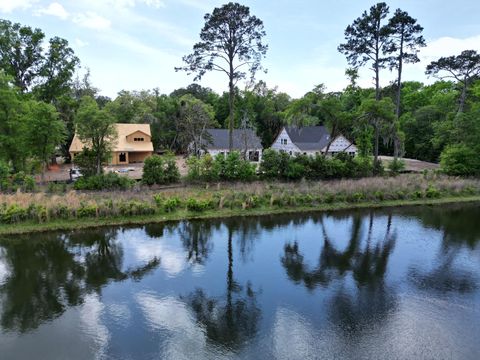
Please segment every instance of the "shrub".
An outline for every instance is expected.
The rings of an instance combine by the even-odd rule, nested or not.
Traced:
[[[186,204],[187,210],[195,212],[202,212],[212,208],[213,202],[208,200],[198,200],[194,198],[188,198],[186,202]]]
[[[168,184],[178,182],[180,176],[179,172],[174,156],[170,154],[163,156],[153,155],[147,158],[145,161],[143,169],[142,182],[147,185],[160,184]]]
[[[405,163],[403,160],[399,159],[395,159],[388,164],[388,168],[390,172],[392,175],[396,175],[405,170]]]
[[[477,149],[464,145],[454,145],[448,147],[442,152],[440,164],[442,171],[449,175],[458,176],[471,176],[480,174],[480,161]]]
[[[30,175],[26,175],[23,180],[23,188],[25,192],[34,192],[36,188],[36,185],[34,177]]]
[[[115,173],[107,173],[109,174],[104,174],[87,177],[82,177],[77,180],[74,184],[74,189],[77,190],[126,190],[132,188],[135,183],[135,181],[124,176],[121,176]]]
[[[81,203],[80,207],[77,210],[77,215],[79,218],[92,217],[96,217],[97,215],[98,208],[96,204],[89,204]]]
[[[425,196],[428,198],[436,198],[440,197],[441,193],[440,192],[437,188],[431,185],[426,189],[425,194]]]
[[[74,161],[76,167],[78,167],[81,173],[84,177],[88,177],[93,176],[97,174],[96,155],[94,151],[88,148],[84,148],[80,153],[75,156]],[[104,161],[105,162],[109,159],[105,158]]]
[[[8,224],[21,222],[26,220],[28,216],[28,210],[16,204],[13,204],[5,208],[1,215],[1,221]]]
[[[47,221],[48,217],[48,212],[45,206],[41,205],[37,205],[31,204],[27,209],[28,216],[29,218],[39,222],[43,222]]]
[[[181,202],[179,198],[177,197],[170,197],[163,202],[163,210],[166,212],[172,212],[174,211],[180,206]]]
[[[194,181],[199,180],[201,175],[200,168],[200,159],[194,156],[190,156],[186,161],[187,169],[188,167],[187,177],[189,180]]]
[[[124,216],[147,215],[153,214],[157,211],[152,205],[146,202],[137,201],[131,200],[133,201],[126,201],[120,202],[119,206],[119,210],[120,214]]]
[[[300,163],[297,162],[293,159],[289,161],[286,172],[286,178],[290,180],[298,180],[304,177],[305,173],[305,166]]]
[[[268,179],[275,179],[279,177],[280,171],[280,157],[278,152],[272,149],[266,149],[263,153],[261,162],[260,167],[260,173],[263,178]]]

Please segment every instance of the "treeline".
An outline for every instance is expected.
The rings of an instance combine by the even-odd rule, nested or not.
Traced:
[[[478,175],[480,171],[479,151],[480,123],[480,56],[476,51],[467,50],[455,56],[440,58],[425,69],[427,74],[438,77],[438,81],[430,85],[402,81],[402,69],[406,63],[418,61],[418,52],[424,44],[421,27],[415,19],[399,9],[390,16],[390,10],[385,3],[377,3],[345,29],[345,42],[339,46],[339,51],[345,54],[351,67],[345,72],[350,84],[342,91],[329,93],[321,83],[297,100],[262,81],[250,82],[243,88],[232,86],[221,95],[196,83],[163,95],[159,89],[119,92],[115,100],[104,96],[91,83],[88,70],[82,78],[77,76],[80,62],[66,40],[57,37],[47,40],[41,30],[0,19],[0,169],[5,173],[22,171],[28,174],[41,171],[57,154],[69,159],[68,149],[76,128],[83,139],[100,145],[84,156],[84,160],[91,165],[91,174],[99,173],[109,153],[108,139],[114,137],[113,123],[150,123],[155,149],[167,149],[176,153],[187,153],[188,145],[196,142],[205,127],[247,127],[255,130],[265,148],[269,147],[283,125],[326,125],[334,136],[341,133],[357,144],[361,156],[365,158],[378,154],[397,155],[440,163],[447,173],[457,175]],[[241,26],[243,19],[250,19],[254,38],[261,40],[265,34],[260,20],[250,15],[248,7],[230,3],[216,10],[206,23],[207,30],[219,36],[225,14],[233,12],[240,17],[236,26]],[[374,88],[358,87],[358,68],[370,65],[377,80]],[[380,87],[380,75],[387,69],[397,72],[397,81],[386,87]],[[263,45],[257,49],[257,71],[268,48]],[[215,65],[206,62],[203,68],[179,68],[202,73]],[[196,64],[195,53],[184,58],[187,65]],[[238,80],[241,74],[229,74]]]

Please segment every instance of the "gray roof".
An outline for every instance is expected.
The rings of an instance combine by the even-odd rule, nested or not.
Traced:
[[[314,150],[320,150],[327,146],[330,139],[330,134],[328,130],[325,126],[310,126],[302,127],[286,126],[285,129],[291,140],[299,149],[303,151]]]
[[[262,149],[261,141],[252,129],[233,129],[233,148],[236,150],[240,150],[245,149],[245,140],[247,143],[249,149]],[[229,129],[206,129],[211,138],[210,141],[204,138],[203,145],[208,149],[229,149]]]

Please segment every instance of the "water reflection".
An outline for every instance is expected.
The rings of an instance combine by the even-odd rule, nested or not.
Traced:
[[[30,359],[45,342],[40,358],[57,358],[98,358],[262,358],[296,359],[324,357],[331,358],[416,358],[419,354],[432,358],[445,358],[444,354],[461,353],[464,358],[480,350],[474,335],[480,332],[478,313],[479,290],[480,230],[475,224],[480,215],[480,206],[474,204],[439,208],[424,207],[399,209],[288,215],[204,221],[187,221],[147,225],[143,227],[105,228],[78,232],[56,233],[0,239],[0,348]],[[62,350],[50,344],[63,344]]]
[[[257,324],[260,318],[261,311],[256,302],[256,294],[249,282],[243,287],[235,281],[233,270],[233,235],[235,230],[246,228],[231,222],[227,222],[227,237],[228,249],[227,253],[228,261],[228,266],[226,280],[226,289],[224,295],[215,297],[208,295],[207,291],[199,288],[185,297],[181,297],[192,309],[198,323],[204,328],[208,340],[226,347],[228,350],[236,349],[249,340],[255,337],[257,329]],[[243,231],[243,239],[247,232]]]
[[[319,218],[323,239],[323,246],[319,256],[318,265],[311,270],[304,262],[304,257],[301,253],[298,242],[286,244],[281,262],[285,269],[289,278],[297,283],[303,283],[307,288],[312,289],[319,285],[326,287],[333,281],[343,277],[350,272],[359,285],[367,285],[374,286],[382,281],[387,268],[388,259],[394,248],[396,235],[391,233],[391,215],[389,215],[384,239],[377,241],[372,240],[373,216],[371,213],[369,219],[368,234],[364,245],[362,246],[361,236],[362,218],[358,215],[352,215],[351,234],[347,247],[343,250],[338,250],[335,245],[336,241],[329,236],[322,216]]]
[[[130,269],[122,270],[123,253],[121,244],[116,240],[117,230],[109,229],[101,229],[84,233],[71,233],[67,235],[41,235],[35,240],[27,236],[1,241],[2,253],[2,261],[8,269],[8,275],[0,287],[0,292],[2,296],[1,323],[3,329],[23,332],[36,328],[42,323],[59,316],[69,307],[84,303],[86,296],[92,292],[100,292],[102,288],[110,282],[131,279],[138,281],[159,265],[160,260],[154,256],[145,264]]]

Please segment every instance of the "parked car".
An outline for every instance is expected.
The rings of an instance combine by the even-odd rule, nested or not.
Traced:
[[[77,168],[71,168],[69,172],[70,178],[71,181],[75,181],[79,179],[78,178],[82,177],[82,175],[79,169]]]

